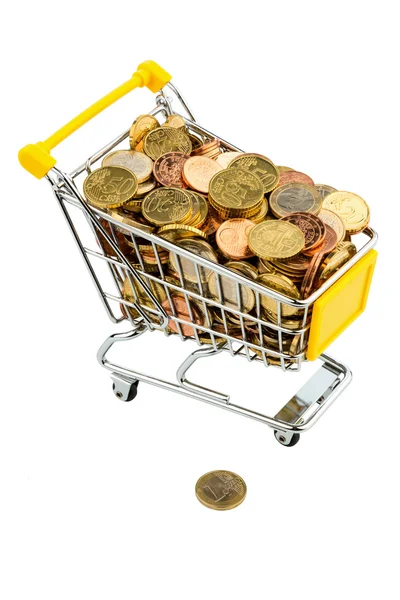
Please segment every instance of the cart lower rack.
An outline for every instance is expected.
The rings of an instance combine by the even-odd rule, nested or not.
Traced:
[[[131,79],[77,117],[45,141],[22,149],[19,156],[21,164],[38,178],[47,177],[109,317],[115,323],[125,320],[131,321],[132,329],[126,333],[111,335],[99,349],[98,360],[111,374],[115,396],[124,401],[133,400],[140,380],[226,409],[264,423],[273,429],[277,439],[282,445],[293,446],[299,439],[301,433],[311,427],[350,383],[351,373],[348,367],[325,354],[324,350],[365,308],[376,259],[376,233],[369,227],[359,237],[359,246],[356,254],[316,291],[305,300],[295,300],[265,287],[219,264],[197,255],[153,234],[140,230],[88,205],[80,190],[84,178],[101,159],[129,136],[129,129],[109,143],[69,174],[58,169],[50,151],[64,139],[102,110],[134,88],[145,85],[157,94],[155,108],[149,112],[160,120],[179,112],[172,109],[172,95],[179,104],[187,129],[206,140],[218,137],[197,123],[185,100],[171,82],[168,74],[152,61],[141,64]],[[261,362],[267,367],[276,366],[286,371],[298,371],[304,361],[318,359],[322,362],[319,369],[275,416],[268,416],[233,403],[228,396],[191,382],[187,377],[188,369],[199,359],[213,356],[227,351],[232,356],[242,356],[250,362]],[[191,353],[177,371],[177,382],[165,381],[113,363],[107,358],[113,344],[134,340],[147,332],[161,331],[170,336],[173,330],[183,340],[193,340],[200,347]],[[255,307],[251,315],[243,310],[243,289],[251,289],[255,299]],[[261,309],[265,296],[275,303],[276,319],[267,320]],[[174,293],[183,297],[187,308],[187,319],[176,312],[171,297]],[[175,262],[178,278],[172,279],[165,274],[165,253]],[[296,318],[290,324],[282,318],[283,306],[295,308]],[[219,138],[222,151],[241,151],[235,146]],[[133,299],[126,299],[123,293],[124,281],[129,281]],[[212,296],[206,291],[211,277],[218,294]],[[142,248],[150,248],[154,259],[150,265]],[[197,305],[206,318],[200,323],[194,310]],[[238,333],[233,336],[228,324],[233,322]],[[165,312],[165,301],[172,313]],[[132,264],[132,250],[136,260]]]

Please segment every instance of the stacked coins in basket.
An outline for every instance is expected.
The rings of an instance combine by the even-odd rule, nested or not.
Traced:
[[[129,135],[130,149],[115,150],[103,158],[102,167],[89,174],[84,183],[84,193],[89,203],[103,210],[122,225],[116,232],[118,245],[136,269],[161,277],[168,282],[204,297],[216,300],[228,309],[227,316],[201,300],[191,297],[190,301],[175,290],[167,296],[164,286],[148,278],[146,282],[167,313],[180,316],[181,324],[170,319],[169,330],[187,336],[196,334],[190,322],[241,339],[244,325],[257,345],[259,332],[251,320],[247,323],[229,308],[248,315],[256,315],[256,298],[252,289],[241,284],[239,297],[234,280],[216,273],[160,246],[155,250],[153,244],[143,238],[128,235],[124,225],[130,225],[145,233],[152,233],[182,249],[221,265],[289,298],[306,299],[326,281],[357,252],[352,237],[368,226],[370,216],[369,207],[359,195],[316,183],[307,175],[289,167],[277,166],[268,158],[259,154],[226,151],[217,139],[207,139],[188,129],[182,116],[172,115],[161,125],[153,115],[140,115],[133,124]],[[304,327],[302,315],[296,307],[283,303],[279,311],[276,301],[267,295],[260,295],[261,317],[267,321],[294,330]],[[127,276],[122,287],[123,299],[152,308],[151,301],[141,286]],[[283,348],[292,355],[298,351],[293,336],[283,336]],[[266,331],[266,344],[276,345],[277,335],[273,329]],[[199,341],[209,343],[209,334],[199,332]],[[139,316],[135,309],[128,308],[132,318]],[[112,255],[112,250],[105,241],[104,250]],[[108,221],[102,220],[103,225],[110,232]]]

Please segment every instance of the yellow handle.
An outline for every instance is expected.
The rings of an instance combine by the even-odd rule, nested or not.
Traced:
[[[20,163],[26,170],[39,179],[45,176],[48,172],[57,162],[50,153],[57,145],[98,114],[131,91],[136,88],[146,86],[153,92],[157,92],[167,83],[171,80],[171,75],[153,61],[147,61],[140,64],[137,70],[130,79],[96,102],[70,121],[43,142],[27,145],[20,150],[18,156]]]

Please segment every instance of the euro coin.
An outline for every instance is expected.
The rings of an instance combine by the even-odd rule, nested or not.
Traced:
[[[254,215],[251,218],[252,222],[256,224],[260,223],[266,218],[268,211],[268,203],[266,199],[264,198],[259,211]]]
[[[337,236],[335,230],[331,227],[325,223],[325,236],[323,242],[318,246],[309,250],[303,250],[303,253],[307,256],[312,256],[315,254],[326,254],[332,251],[336,247],[337,243]]]
[[[325,208],[322,208],[318,214],[318,217],[327,225],[333,228],[337,236],[337,243],[338,243],[344,240],[346,233],[346,228],[342,219],[337,214],[332,211]]]
[[[208,240],[206,234],[202,231],[192,226],[187,225],[183,224],[170,224],[165,226],[164,226],[158,231],[158,235],[164,239],[171,242],[175,242],[180,239],[198,237]]]
[[[189,154],[185,154],[180,152],[170,152],[160,156],[154,163],[154,167],[153,170],[155,179],[163,186],[185,188],[186,186],[182,178],[182,173],[185,162],[189,159]]]
[[[263,201],[264,193],[264,188],[261,179],[250,171],[239,168],[228,168],[216,173],[210,182],[209,189],[209,201],[222,218],[250,217],[258,212]]]
[[[256,267],[245,261],[241,260],[242,261],[230,261],[225,264],[226,267],[236,271],[252,280],[256,280],[258,276],[258,271]]]
[[[109,167],[102,167],[91,172],[85,180],[83,184],[83,191],[85,196],[89,203],[98,208],[103,209],[117,208],[124,205],[135,196],[138,186],[138,182],[134,173],[123,167],[111,166]]]
[[[322,206],[322,199],[314,187],[309,185],[298,183],[290,183],[278,187],[270,194],[269,203],[271,210],[277,218],[282,218],[294,212],[308,212],[317,215]]]
[[[196,282],[198,281],[197,277],[199,277],[201,282],[206,283],[212,272],[211,270],[198,264],[192,259],[185,256],[178,256],[177,253],[170,251],[170,263],[171,267],[175,272],[179,273],[181,272],[185,280]],[[194,258],[199,256],[213,262],[217,263],[218,259],[216,254],[212,247],[204,240],[196,238],[197,239],[182,239],[177,241],[176,246],[194,254]]]
[[[289,278],[284,275],[268,273],[258,276],[258,282],[267,287],[283,295],[291,298],[297,300],[301,298],[299,290]],[[277,316],[278,314],[278,301],[267,295],[261,294],[260,299],[261,305],[269,312]],[[281,302],[281,316],[288,317],[299,314],[299,309],[291,305]]]
[[[228,308],[231,308],[246,313],[250,312],[255,307],[255,296],[252,289],[242,284],[236,285],[236,281],[232,278],[222,275],[217,276],[217,274],[213,271],[210,276],[208,282],[208,286],[209,294],[212,299],[216,300]]]
[[[232,509],[240,505],[246,497],[247,489],[245,482],[240,476],[230,471],[222,470],[218,470],[207,473],[198,479],[195,488],[195,493],[198,500],[206,507],[216,510],[227,510]]]
[[[189,223],[186,224],[190,225],[200,228],[205,222],[207,218],[209,211],[209,205],[205,197],[198,193],[187,189],[186,191],[189,195],[192,201],[192,215]]]
[[[217,163],[216,161],[204,156],[192,156],[183,164],[183,177],[187,185],[191,188],[199,192],[208,193],[209,185],[212,178],[216,173],[222,170],[222,166]]]
[[[117,227],[122,233],[129,234],[125,226],[127,226],[135,228],[146,233],[154,233],[154,227],[142,223],[138,220],[132,217],[131,213],[124,211],[121,207],[116,209],[111,209],[109,212],[110,216],[115,220],[121,223],[123,227],[119,228]],[[132,244],[128,237],[128,244]]]
[[[167,126],[180,129],[181,128],[182,128],[186,131],[186,124],[184,118],[177,114],[173,114],[169,116],[168,116],[166,120],[162,125],[163,127]]]
[[[315,184],[315,188],[319,193],[322,199],[323,199],[328,195],[334,192],[335,192],[339,191],[331,186],[324,184]]]
[[[249,233],[248,242],[249,246],[253,253],[261,258],[280,259],[286,259],[291,258],[303,250],[305,243],[305,238],[303,233],[297,226],[285,221],[264,221],[253,228]]]
[[[315,280],[324,255],[322,253],[318,253],[313,256],[311,260],[310,264],[303,279],[300,291],[301,297],[304,299],[308,297],[313,290]]]
[[[169,317],[168,325],[174,333],[182,333],[183,336],[190,337],[195,335],[193,324],[201,326],[204,325],[204,318],[201,312],[193,302],[178,294],[173,293],[170,294],[171,302],[167,297],[161,304],[162,306]]]
[[[136,176],[138,183],[141,183],[147,180],[151,176],[153,168],[153,161],[143,153],[132,150],[118,150],[107,155],[103,158],[102,165],[103,167],[108,166],[121,166],[126,168],[133,172]]]
[[[190,154],[192,149],[192,145],[190,140],[186,133],[179,129],[165,126],[154,129],[147,133],[144,139],[144,152],[155,161],[162,155],[171,152],[180,152],[186,154]]]
[[[122,296],[126,301],[139,304],[140,306],[154,309],[156,308],[144,288],[140,282],[142,281],[150,290],[159,302],[162,303],[166,297],[166,293],[162,284],[160,284],[143,276],[140,276],[140,281],[138,281],[133,277],[127,276],[123,282],[122,291]],[[130,314],[133,319],[140,317],[140,313],[133,308],[125,305],[125,308]],[[151,317],[150,313],[147,314]]]
[[[292,170],[288,170],[280,173],[279,177],[279,181],[277,185],[280,186],[290,183],[296,183],[309,185],[314,186],[313,180],[307,175],[303,173],[296,171]]]
[[[301,212],[297,213],[293,213],[283,218],[283,221],[287,221],[299,227],[304,234],[305,238],[305,245],[303,251],[312,249],[320,245],[325,237],[325,226],[322,220],[316,216],[309,213],[304,213]]]
[[[216,159],[216,162],[222,166],[223,169],[228,168],[229,164],[236,158],[242,155],[243,154],[242,152],[232,151],[226,151],[228,152],[224,152],[220,153]]]
[[[216,244],[224,256],[237,260],[249,258],[255,255],[248,246],[248,237],[251,230],[255,225],[252,221],[245,219],[237,219],[226,220],[219,228],[216,233]]]
[[[144,199],[142,205],[142,213],[149,222],[159,226],[162,226],[171,223],[180,223],[191,214],[192,206],[190,196],[183,190],[176,188],[170,188],[165,187],[158,188],[149,193]]]
[[[142,115],[137,118],[132,125],[130,129],[129,137],[130,147],[133,150],[139,150],[139,144],[143,145],[143,140],[146,134],[153,129],[160,127],[158,120],[154,116],[146,114],[148,115]]]
[[[368,206],[364,199],[354,193],[343,191],[339,191],[328,195],[323,202],[323,207],[334,212],[342,219],[349,234],[355,234],[360,232],[367,227],[370,219],[370,211]]]
[[[236,158],[229,164],[229,168],[238,168],[248,170],[260,178],[264,187],[264,193],[267,193],[274,189],[278,183],[280,176],[276,167],[270,160],[263,156],[257,154],[243,153],[242,155]]]
[[[356,246],[350,242],[342,242],[336,246],[338,247],[325,257],[321,265],[318,275],[319,283],[324,283],[328,279],[357,253]]]

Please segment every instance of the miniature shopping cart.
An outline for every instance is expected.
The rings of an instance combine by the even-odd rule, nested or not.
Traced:
[[[136,87],[146,86],[156,94],[155,108],[149,112],[161,121],[173,113],[182,115],[189,131],[205,140],[218,137],[197,123],[185,100],[170,80],[171,76],[154,62],[148,61],[139,66],[132,78],[86,110],[45,141],[24,147],[18,155],[22,166],[38,178],[47,177],[108,315],[113,324],[128,319],[133,327],[128,332],[111,335],[98,350],[98,360],[111,374],[115,396],[124,401],[133,400],[140,380],[226,409],[262,422],[272,428],[278,441],[283,445],[292,446],[299,440],[300,434],[310,428],[350,383],[352,373],[346,366],[323,353],[329,345],[365,308],[377,254],[373,247],[378,239],[376,234],[370,226],[357,236],[358,252],[316,291],[305,300],[296,300],[269,289],[223,266],[196,255],[166,240],[119,221],[102,211],[88,205],[81,191],[84,179],[105,155],[122,143],[130,133],[126,131],[92,155],[69,174],[61,171],[50,153],[59,143],[97,114]],[[224,351],[235,357],[244,357],[250,362],[264,363],[265,367],[277,366],[286,371],[299,371],[304,361],[319,359],[322,363],[319,369],[275,416],[268,416],[233,403],[229,396],[188,381],[187,371],[198,359],[213,356]],[[133,340],[148,332],[162,331],[169,336],[171,332],[171,322],[182,340],[193,340],[198,346],[177,370],[177,382],[165,381],[113,363],[106,357],[114,344]],[[171,297],[174,292],[184,297],[187,303],[193,335],[186,337],[182,329],[189,324],[176,313]],[[267,296],[277,303],[277,322],[266,321],[261,308],[261,296]],[[251,316],[242,310],[241,285],[252,289],[257,303]],[[205,291],[202,268],[215,275],[219,298],[209,298]],[[165,251],[169,252],[177,267],[179,277],[175,281],[165,275],[165,265],[160,258],[160,251],[165,257]],[[232,281],[238,298],[235,308],[224,300],[222,278]],[[296,328],[290,327],[282,317],[283,304],[295,307],[299,316]],[[140,251],[144,244],[152,247],[157,268],[149,269]],[[161,286],[170,302],[172,313],[167,315],[156,294],[154,284]],[[199,325],[191,311],[191,301],[202,306],[206,321]],[[130,302],[122,292],[123,282],[128,276],[135,296]],[[182,268],[182,260],[191,265],[196,281],[188,283]],[[237,147],[220,138],[222,151],[240,151]],[[228,326],[233,317],[241,334],[233,336]],[[135,265],[126,249],[126,239],[129,243],[128,250],[135,253]],[[219,315],[217,328],[210,313]],[[259,332],[256,337],[248,331]]]

